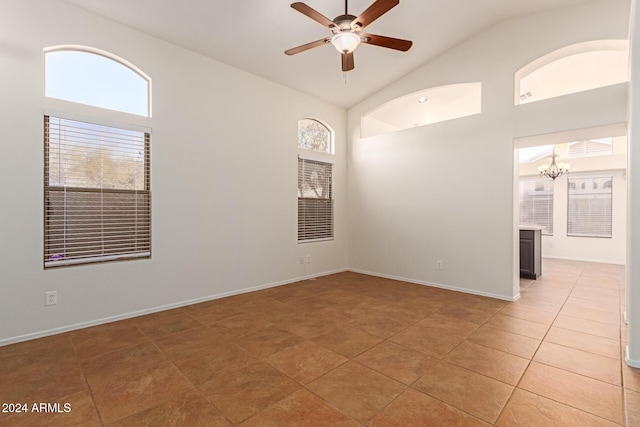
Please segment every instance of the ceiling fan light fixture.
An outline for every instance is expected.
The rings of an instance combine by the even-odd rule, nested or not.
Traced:
[[[360,36],[353,32],[349,31],[343,31],[336,34],[331,38],[331,42],[336,49],[341,53],[351,53],[357,48],[360,43]]]

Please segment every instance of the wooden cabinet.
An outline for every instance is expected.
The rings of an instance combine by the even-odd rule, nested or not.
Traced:
[[[537,279],[541,274],[541,229],[520,229],[520,278]]]

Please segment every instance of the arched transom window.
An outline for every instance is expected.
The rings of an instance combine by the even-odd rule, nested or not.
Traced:
[[[329,154],[333,154],[333,133],[330,128],[317,120],[309,118],[298,120],[298,148]]]
[[[150,116],[150,78],[137,68],[124,60],[106,52],[91,48],[80,46],[59,46],[45,50],[45,96],[143,116]]]

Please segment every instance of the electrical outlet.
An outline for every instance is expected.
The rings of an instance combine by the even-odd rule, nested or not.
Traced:
[[[53,305],[57,305],[57,291],[47,291],[49,292],[45,292],[45,306]]]
[[[443,262],[442,260],[438,260],[437,262],[436,260],[436,266],[438,270],[443,270],[444,266]]]
[[[306,263],[309,264],[311,263],[311,255],[307,255],[306,258]]]
[[[304,264],[305,263],[305,259],[304,256],[300,256],[299,258],[299,262],[300,264]]]

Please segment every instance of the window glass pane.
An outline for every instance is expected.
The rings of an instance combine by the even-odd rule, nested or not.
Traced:
[[[298,148],[303,149],[332,154],[332,134],[330,130],[317,120],[309,119],[303,119],[298,121]]]
[[[46,52],[45,57],[45,96],[125,112],[145,116],[149,116],[149,82],[135,71],[121,63],[101,55],[83,51],[67,50]]]
[[[520,226],[539,226],[543,227],[542,234],[547,235],[553,235],[553,211],[554,181],[547,179],[538,179],[520,178]]]
[[[44,130],[45,138],[44,266],[48,267],[134,258],[150,257],[151,245],[150,144],[149,133],[45,116]]]
[[[613,138],[605,138],[574,142],[569,144],[569,157],[573,158],[611,155],[613,152]]]
[[[568,203],[568,236],[597,237],[612,237],[612,175],[569,177]]]
[[[145,186],[145,133],[141,132],[51,117],[48,130],[48,143],[49,185],[54,186],[143,190]]]

